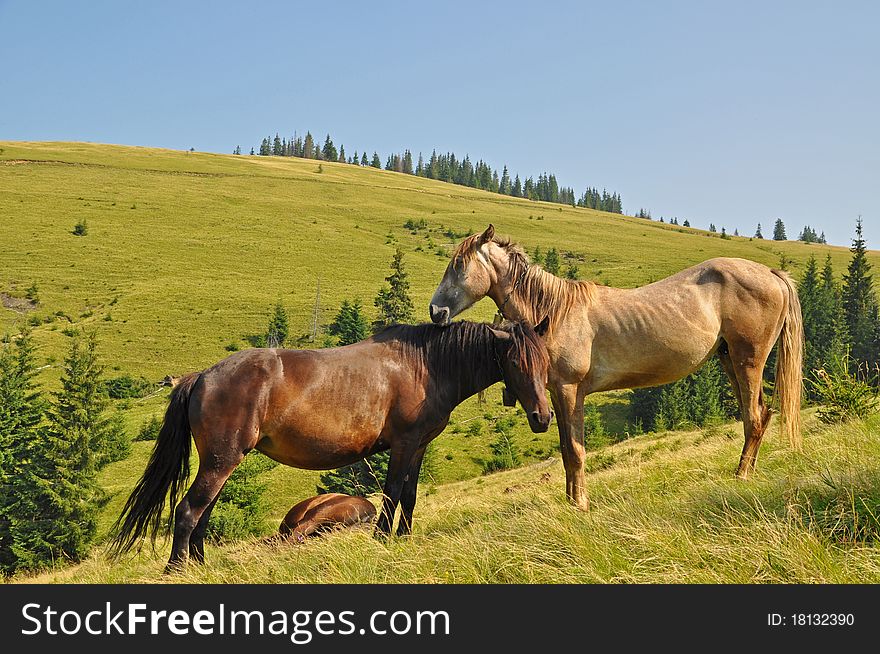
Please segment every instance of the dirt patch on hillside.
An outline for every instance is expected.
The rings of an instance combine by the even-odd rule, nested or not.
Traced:
[[[0,302],[4,308],[10,309],[19,313],[25,313],[28,311],[34,310],[37,306],[37,301],[24,298],[19,298],[11,296],[5,293],[0,292]]]

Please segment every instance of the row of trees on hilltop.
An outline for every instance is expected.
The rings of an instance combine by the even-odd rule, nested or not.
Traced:
[[[798,236],[797,240],[807,243],[813,243],[826,244],[827,242],[824,231],[819,234],[810,226],[806,225]],[[785,225],[781,219],[777,219],[774,224],[773,236],[773,240],[780,241],[788,240]],[[762,232],[761,223],[758,222],[754,238],[763,239],[764,237]]]
[[[589,187],[578,197],[572,187],[559,187],[555,174],[543,172],[536,180],[532,177],[521,180],[519,174],[511,176],[505,165],[500,173],[481,159],[474,163],[467,154],[462,159],[453,153],[439,154],[434,150],[426,161],[421,152],[416,159],[411,150],[407,149],[400,153],[391,153],[385,160],[384,169],[397,172],[485,190],[505,195],[595,209],[619,214],[623,213],[622,201],[619,193]],[[375,150],[370,157],[366,151],[347,155],[342,145],[337,148],[328,134],[321,146],[308,131],[305,136],[294,135],[289,139],[277,135],[263,139],[256,154],[263,156],[286,156],[344,163],[361,166],[379,168],[383,167],[380,157]],[[241,154],[241,148],[237,145],[233,154]],[[249,153],[255,154],[253,147]]]

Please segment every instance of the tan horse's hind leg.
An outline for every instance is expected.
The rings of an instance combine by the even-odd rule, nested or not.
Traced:
[[[583,432],[584,422],[583,395],[575,384],[571,384],[551,388],[551,397],[556,415],[561,450],[566,477],[566,491],[568,499],[579,509],[585,511],[589,510],[589,501],[583,468],[585,457],[584,436]]]
[[[764,400],[763,393],[763,370],[769,355],[769,347],[761,348],[760,352],[752,344],[744,343],[735,346],[731,345],[729,353],[729,363],[735,374],[739,391],[740,405],[744,428],[744,445],[736,476],[745,480],[754,469],[761,442],[771,417],[771,413]]]

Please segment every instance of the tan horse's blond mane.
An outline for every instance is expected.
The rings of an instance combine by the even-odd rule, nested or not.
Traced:
[[[597,284],[591,281],[562,279],[545,270],[539,265],[533,264],[523,248],[506,237],[496,236],[491,240],[508,254],[508,279],[516,286],[512,298],[522,300],[521,304],[533,313],[526,318],[536,325],[547,316],[551,317],[549,328],[551,333],[561,320],[574,308],[581,305],[588,305],[593,301]],[[466,238],[461,242],[452,255],[453,266],[457,268],[461,265],[469,263],[475,258],[480,236],[476,234]],[[522,282],[517,282],[522,276]]]

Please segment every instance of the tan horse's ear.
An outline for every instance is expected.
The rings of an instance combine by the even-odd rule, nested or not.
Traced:
[[[495,234],[495,229],[493,224],[489,224],[488,228],[480,235],[479,240],[479,246],[492,241]]]
[[[547,332],[549,328],[549,315],[546,315],[543,320],[539,323],[534,328],[535,333],[539,336],[544,336]]]

